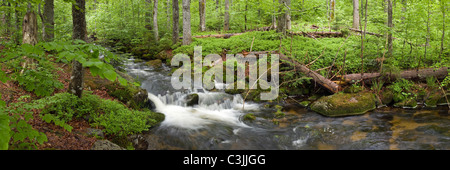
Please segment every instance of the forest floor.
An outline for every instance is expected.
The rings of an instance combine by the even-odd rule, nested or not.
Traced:
[[[66,123],[73,127],[72,131],[70,132],[61,127],[56,125],[53,123],[45,123],[40,116],[40,110],[33,110],[33,118],[28,122],[34,129],[44,133],[49,140],[41,145],[37,144],[37,149],[42,150],[50,149],[63,150],[90,150],[93,144],[97,141],[97,137],[90,137],[86,134],[88,128],[91,128],[88,121],[81,118],[70,121]],[[14,103],[18,102],[18,98],[25,95],[32,96],[25,101],[26,103],[38,98],[33,92],[29,92],[16,82],[10,80],[5,83],[0,83],[0,92],[2,95],[2,100],[8,103]],[[66,92],[69,86],[71,69],[68,65],[61,63],[55,65],[55,68],[60,68],[62,69],[57,71],[58,81],[64,84],[64,88],[62,89],[55,90],[54,94],[59,93]],[[104,99],[115,100],[115,98],[108,95],[106,89],[104,90],[92,90],[93,94],[98,96]],[[7,73],[13,71],[5,69],[2,62],[0,68]],[[85,77],[91,77],[90,72],[85,70]],[[84,90],[90,90],[85,88]]]

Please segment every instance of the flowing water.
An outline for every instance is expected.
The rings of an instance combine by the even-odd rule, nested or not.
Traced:
[[[127,73],[141,81],[141,87],[149,91],[149,99],[154,102],[156,111],[165,114],[165,120],[158,126],[151,129],[149,133],[145,135],[149,144],[148,149],[220,149],[224,150],[235,149],[269,149],[273,150],[286,149],[292,150],[301,149],[368,149],[372,150],[387,149],[450,149],[450,115],[447,108],[443,107],[423,110],[413,110],[390,108],[377,109],[361,116],[357,116],[334,118],[325,117],[300,106],[293,104],[284,105],[283,112],[287,115],[282,118],[275,118],[276,109],[264,106],[268,103],[256,103],[246,102],[243,110],[243,98],[239,95],[230,95],[223,92],[212,92],[202,89],[191,91],[186,90],[182,91],[173,89],[170,83],[170,68],[166,66],[159,68],[152,68],[140,63],[134,63],[130,61],[126,65]],[[194,106],[187,106],[185,97],[192,93],[197,93],[199,97],[199,104]],[[256,119],[252,121],[243,120],[243,116],[249,113],[255,114]],[[224,85],[216,82],[216,87]]]

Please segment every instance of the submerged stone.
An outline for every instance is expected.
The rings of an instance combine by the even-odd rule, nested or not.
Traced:
[[[191,94],[190,94],[186,96],[186,102],[187,106],[191,106],[198,105],[199,103],[199,95],[195,93]]]
[[[366,92],[360,92],[358,93],[338,93],[330,96],[326,96],[322,97],[315,102],[310,105],[312,110],[326,116],[332,117],[345,116],[360,115],[365,113],[376,108],[376,99],[372,93]]]

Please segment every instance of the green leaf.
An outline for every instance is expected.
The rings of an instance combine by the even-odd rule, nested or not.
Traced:
[[[6,73],[0,70],[0,82],[3,82],[4,83],[8,80],[10,79],[6,76]]]
[[[123,86],[127,86],[127,80],[119,76],[118,79],[119,83]]]
[[[117,77],[117,73],[115,71],[111,70],[105,70],[103,73],[104,77],[111,81],[115,81]]]
[[[100,69],[98,67],[94,66],[92,67],[89,68],[89,69],[93,77],[94,75],[94,77],[101,74]]]
[[[0,150],[8,150],[8,147],[10,139],[10,134],[9,119],[7,115],[3,113],[0,113]]]

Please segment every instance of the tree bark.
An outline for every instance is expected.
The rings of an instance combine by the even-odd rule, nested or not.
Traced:
[[[36,12],[30,11],[32,12],[27,12],[23,20],[23,24],[22,37],[23,35],[22,43],[25,44],[30,44],[34,46],[38,41],[37,36],[38,34],[37,17],[35,13]]]
[[[146,9],[147,9],[145,13],[145,28],[147,28],[147,30],[152,30],[152,24],[151,17],[152,13],[150,12],[151,4],[151,0],[145,0],[146,4]],[[108,2],[107,0],[106,2]]]
[[[43,24],[45,29],[44,38],[43,36],[44,41],[48,42],[53,41],[54,37],[54,0],[45,0],[43,16],[44,16],[44,24]]]
[[[72,6],[73,28],[73,33],[72,38],[75,40],[81,40],[86,41],[87,39],[86,21],[85,14],[85,0],[75,0],[75,2]],[[71,80],[69,85],[68,92],[77,96],[80,98],[82,97],[83,87],[83,79],[84,73],[82,64],[74,59],[72,62],[72,67]]]
[[[288,11],[286,13],[286,28],[287,30],[291,30],[291,14],[290,16],[291,11],[290,8],[291,4],[291,0],[285,0],[287,8],[288,7],[289,7]]]
[[[173,44],[176,44],[178,42],[179,36],[179,4],[178,0],[173,0],[172,3],[172,8],[173,6],[172,13],[173,22],[172,35],[172,40]]]
[[[190,45],[192,41],[191,31],[191,27],[190,4],[190,0],[182,0],[183,16],[183,38],[182,45]]]
[[[199,0],[199,9],[200,23],[199,28],[201,32],[206,31],[206,18],[205,20],[206,12],[206,0]]]
[[[352,0],[353,4],[353,27],[351,28],[358,29],[359,29],[359,24],[360,20],[359,13],[359,0]]]
[[[154,0],[153,13],[153,29],[155,41],[158,41],[159,39],[158,21],[157,14],[158,16],[158,0]]]
[[[445,18],[446,20],[445,14],[446,14],[445,12],[446,8],[445,4],[443,4],[444,6],[442,11],[443,17],[443,27],[442,31],[441,46],[439,60],[443,59],[442,58],[443,53],[444,49],[445,32]]]
[[[272,19],[272,24],[273,28],[275,28],[276,30],[277,26],[277,21],[275,13],[276,15],[276,0],[273,0],[273,8],[274,6],[273,10]]]
[[[313,78],[314,81],[332,93],[336,93],[340,91],[340,86],[332,81],[315,72],[304,65],[301,64],[296,61],[291,59],[283,54],[280,54],[276,51],[261,51],[257,52],[251,52],[247,54],[252,54],[254,55],[271,53],[272,54],[279,54],[279,59],[287,61],[286,63],[289,63],[299,71],[303,73],[307,76]]]
[[[384,74],[384,78],[385,82],[392,82],[396,80],[397,78],[412,79],[421,81],[425,81],[427,77],[431,77],[434,76],[438,79],[444,79],[448,74],[448,67],[443,67],[436,70],[434,68],[430,68],[417,70],[410,70],[404,71],[398,74]],[[342,79],[347,83],[353,83],[362,80],[366,82],[366,83],[370,83],[373,80],[383,76],[383,74],[377,73],[364,73],[362,77],[361,74],[357,73],[359,74],[350,74],[342,76]]]
[[[393,54],[393,39],[392,35],[393,27],[393,15],[392,4],[392,0],[387,0],[388,10],[388,19],[387,26],[389,27],[388,36],[388,57],[391,57]]]
[[[279,0],[279,8],[278,12],[279,12],[278,18],[277,29],[276,29],[278,33],[283,33],[281,34],[286,35],[286,18],[287,10],[284,10],[285,6],[284,5],[286,2],[286,0]]]
[[[171,30],[170,29],[171,22],[169,21],[171,21],[170,18],[170,1],[172,0],[167,0],[166,3],[166,9],[167,23],[167,30]]]
[[[230,3],[229,5],[229,0],[225,0],[225,6],[224,21],[224,31],[228,31],[230,26],[229,23],[229,18],[230,20],[229,15],[229,7]]]

